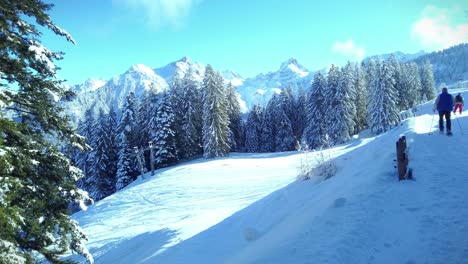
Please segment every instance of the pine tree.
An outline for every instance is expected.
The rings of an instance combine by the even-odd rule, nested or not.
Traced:
[[[293,136],[293,132],[290,120],[289,119],[284,111],[280,111],[280,115],[279,115],[277,120],[278,124],[275,140],[275,150],[279,152],[288,151],[294,150],[296,144],[295,140]]]
[[[147,148],[150,134],[149,135],[148,126],[149,119],[152,109],[151,110],[150,95],[154,91],[150,90],[145,90],[138,105],[137,116],[137,125],[138,127],[136,131],[138,132],[137,139],[138,139],[137,143],[137,147],[141,149]],[[144,163],[149,165],[149,151],[143,152],[143,157],[145,161]],[[149,170],[149,167],[146,167],[146,170]]]
[[[313,82],[309,91],[307,99],[307,112],[307,126],[305,129],[303,137],[303,142],[308,145],[309,149],[314,149],[323,147],[326,143],[325,137],[327,134],[326,120],[325,120],[327,108],[326,103],[325,97],[327,85],[326,80],[322,73],[318,72],[314,77]]]
[[[263,114],[263,118],[260,118],[261,122],[260,128],[259,143],[259,148],[258,146],[260,152],[274,152],[276,148],[275,142],[276,134],[276,130],[278,126],[276,122],[276,112],[280,107],[279,95],[275,93],[269,101],[267,105]]]
[[[183,128],[186,111],[186,106],[185,89],[189,88],[185,86],[187,85],[185,78],[191,76],[191,72],[186,73],[184,78],[183,72],[177,70],[174,74],[172,82],[169,89],[170,102],[174,116],[174,128],[176,144],[176,148],[178,151],[179,158],[183,158],[187,156],[185,152],[184,145],[184,134]]]
[[[210,65],[207,65],[205,71],[205,76],[203,82],[204,97],[203,114],[203,146],[204,150],[203,157],[208,158],[223,157],[229,154],[229,145],[228,132],[229,118],[227,113],[225,92],[222,78],[219,74],[214,72]]]
[[[89,179],[93,177],[94,173],[94,159],[95,153],[94,149],[95,145],[95,140],[96,130],[95,132],[96,121],[92,109],[90,108],[85,111],[85,115],[83,121],[79,123],[78,129],[78,133],[86,139],[86,143],[91,147],[91,150],[83,151],[77,153],[76,158],[76,166],[82,170],[84,177],[78,181],[78,186],[81,188],[89,192],[90,188]]]
[[[345,142],[349,140],[355,126],[354,119],[356,114],[356,110],[354,104],[355,98],[354,85],[353,87],[354,82],[352,73],[352,67],[349,62],[340,72],[336,91],[332,98],[332,105],[336,106],[330,109],[331,115],[331,124],[328,131],[329,135],[332,135],[333,143],[337,144]]]
[[[425,101],[430,100],[436,97],[435,89],[435,85],[433,72],[432,65],[428,62],[430,61],[425,61],[421,68],[421,74],[420,72],[421,80],[421,99],[422,97],[424,102]]]
[[[178,133],[181,135],[179,136],[181,149],[179,149],[181,158],[190,159],[200,154],[201,136],[200,102],[201,100],[198,84],[194,78],[191,69],[186,73],[182,82],[182,91],[183,89],[182,97],[183,107],[182,111],[184,114],[182,120],[182,129]],[[176,113],[177,111],[172,108]]]
[[[399,102],[399,106],[400,110],[404,110],[409,109],[413,107],[420,102],[420,95],[421,85],[418,68],[417,64],[413,63],[409,64],[403,64],[400,66],[401,70],[401,87],[405,87],[400,90],[399,97],[400,98]]]
[[[397,104],[397,92],[395,89],[395,81],[393,77],[392,67],[388,65],[388,61],[383,61],[378,67],[376,75],[371,85],[371,98],[368,109],[369,113],[369,125],[372,131],[377,134],[383,133],[398,124],[399,120]]]
[[[294,107],[295,111],[294,110],[292,125],[294,137],[296,142],[298,143],[301,141],[304,130],[307,125],[306,108],[307,101],[307,97],[305,91],[301,88],[302,87],[298,88],[298,96],[294,103]]]
[[[70,160],[55,147],[61,144],[85,148],[85,143],[83,138],[75,134],[69,123],[69,119],[55,101],[56,96],[67,102],[73,97],[73,93],[64,89],[56,76],[55,61],[62,58],[60,52],[53,52],[40,44],[40,33],[37,24],[72,42],[73,38],[53,23],[47,13],[52,6],[37,0],[21,1],[4,0],[0,2],[0,71],[2,75],[0,79],[0,181],[0,263],[36,263],[42,259],[59,264],[62,255],[73,251],[86,256],[89,262],[94,262],[84,244],[86,238],[76,222],[70,216],[69,204],[76,202],[82,205],[88,200],[86,193],[76,187],[76,182],[82,175],[80,171],[71,165]]]
[[[240,96],[234,86],[230,82],[226,88],[227,110],[229,121],[229,143],[231,151],[238,151],[240,146],[239,142],[240,140],[241,113],[239,101]]]
[[[248,116],[247,121],[245,128],[245,134],[246,134],[245,142],[246,152],[260,152],[260,142],[261,128],[263,112],[260,105],[254,105]]]
[[[121,119],[119,126],[119,154],[116,179],[116,190],[120,190],[135,180],[139,172],[134,151],[134,147],[137,147],[138,142],[137,135],[136,98],[132,91],[127,97],[123,107]]]
[[[155,163],[158,168],[164,167],[175,164],[178,159],[178,154],[177,154],[175,133],[174,129],[175,125],[175,120],[170,98],[170,95],[167,93],[163,93],[157,111],[156,120],[157,118],[157,125],[156,130],[151,131],[153,132],[151,138],[154,143],[156,151],[154,155],[155,155]]]
[[[277,116],[275,121],[277,126],[276,130],[275,145],[275,151],[290,151],[295,149],[298,144],[294,136],[294,132],[292,127],[291,118],[293,116],[294,106],[294,101],[290,89],[286,89],[281,92],[280,99],[279,108],[275,115]]]
[[[109,163],[107,168],[107,172],[112,181],[113,186],[109,188],[109,195],[116,191],[115,185],[116,187],[116,179],[118,160],[118,126],[117,115],[113,106],[111,106],[107,115],[106,129],[109,140],[109,146],[107,150],[107,154],[109,159]]]
[[[96,128],[95,145],[94,170],[93,179],[90,183],[90,194],[93,199],[100,200],[115,192],[115,173],[113,168],[115,167],[112,155],[112,132],[108,117],[101,108],[99,111],[99,115],[96,124],[97,124]]]
[[[354,133],[357,133],[368,127],[367,126],[367,102],[368,94],[367,83],[365,78],[365,74],[359,64],[356,64],[354,70],[354,88],[356,92],[355,105],[356,106],[355,127]]]
[[[325,104],[328,108],[325,117],[327,133],[329,136],[331,144],[335,144],[338,140],[338,135],[334,134],[335,130],[334,126],[338,118],[335,110],[340,102],[340,99],[336,97],[337,92],[340,81],[340,77],[341,73],[339,68],[334,65],[331,65],[327,77],[327,88],[325,96]]]

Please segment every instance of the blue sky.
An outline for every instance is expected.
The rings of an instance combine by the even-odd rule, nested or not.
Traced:
[[[185,56],[205,64],[210,63],[217,70],[231,70],[239,73],[244,77],[251,77],[259,73],[276,70],[282,62],[293,56],[310,70],[322,69],[332,63],[343,64],[348,60],[355,61],[367,56],[398,51],[414,53],[420,50],[433,51],[463,42],[468,42],[468,6],[463,6],[461,0],[427,1],[378,1],[370,0],[366,1],[250,0],[227,1],[222,0],[62,0],[53,2],[55,6],[50,13],[56,24],[69,32],[77,42],[75,46],[49,33],[44,34],[43,43],[51,49],[66,52],[65,59],[59,63],[60,68],[59,77],[68,80],[70,84],[80,83],[90,78],[107,80],[127,70],[131,65],[141,63],[153,68],[162,66]]]

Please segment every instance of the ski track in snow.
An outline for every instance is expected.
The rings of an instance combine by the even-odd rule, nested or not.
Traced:
[[[95,257],[97,263],[375,263],[468,263],[468,168],[468,112],[452,119],[453,137],[438,134],[438,117],[433,118],[431,102],[420,106],[417,113],[418,117],[405,120],[402,125],[384,134],[371,138],[359,138],[330,150],[331,156],[336,156],[337,176],[325,181],[316,177],[309,181],[295,181],[301,156],[298,152],[258,154],[234,154],[228,158],[212,160],[198,160],[158,171],[156,176],[134,182],[127,188],[89,207],[88,211],[75,214],[74,218],[78,220],[90,238],[88,245]],[[398,181],[394,162],[396,141],[400,135],[406,135],[409,151],[409,167],[413,169],[414,181]]]

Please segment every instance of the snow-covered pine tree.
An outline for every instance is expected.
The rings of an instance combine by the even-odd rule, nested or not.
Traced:
[[[422,85],[419,68],[418,64],[414,63],[410,63],[409,65],[410,77],[410,83],[413,88],[414,86],[412,93],[413,94],[415,95],[413,99],[413,104],[411,105],[411,100],[410,103],[411,107],[412,106],[425,102],[421,96],[422,92]]]
[[[96,143],[96,119],[93,112],[92,108],[90,108],[85,111],[84,119],[79,122],[78,129],[78,133],[86,139],[86,143],[91,147],[91,150],[82,151],[77,153],[76,158],[76,166],[81,169],[84,175],[85,176],[78,181],[78,186],[86,191],[90,192],[93,178],[95,173],[94,167],[95,157],[95,150],[94,150]]]
[[[367,103],[368,93],[367,84],[364,72],[359,64],[355,64],[354,71],[354,88],[356,92],[355,105],[356,106],[355,127],[354,134],[358,133],[367,127]]]
[[[109,159],[108,172],[107,172],[112,181],[112,187],[109,187],[109,195],[115,192],[117,168],[118,162],[118,121],[116,112],[114,106],[110,106],[109,112],[106,116],[107,120],[106,125],[106,130],[110,140],[108,149],[107,150],[107,154]]]
[[[152,130],[153,134],[151,137],[156,150],[154,156],[155,154],[155,159],[156,167],[159,168],[164,167],[175,164],[178,160],[178,157],[176,145],[175,130],[174,131],[175,124],[175,120],[170,98],[170,96],[167,92],[163,92],[161,96],[161,100],[158,106],[156,118],[157,122],[156,130]]]
[[[179,155],[184,159],[190,159],[201,153],[200,152],[201,138],[200,100],[201,102],[200,91],[197,81],[195,80],[191,69],[189,69],[185,75],[182,84],[183,94],[182,92],[183,104],[183,110],[182,129],[179,133],[180,143],[182,154]]]
[[[274,152],[276,148],[275,144],[276,130],[277,126],[276,121],[276,111],[281,108],[278,93],[274,93],[272,97],[269,101],[264,111],[263,116],[260,120],[261,120],[259,140],[259,152]]]
[[[87,177],[86,180],[87,190],[92,198],[96,201],[100,200],[112,193],[109,189],[113,189],[112,183],[114,183],[111,176],[107,175],[110,162],[108,154],[108,150],[110,147],[110,138],[108,134],[107,123],[106,125],[107,119],[102,108],[100,108],[98,117],[97,118],[93,130],[95,134],[94,137],[94,155],[92,167],[93,167],[92,174]]]
[[[235,87],[229,82],[226,87],[227,110],[228,114],[229,122],[229,139],[230,151],[239,151],[240,143],[241,115],[240,103],[239,102],[240,96]]]
[[[325,97],[327,87],[326,80],[322,73],[318,72],[314,77],[313,82],[309,91],[307,99],[307,111],[306,109],[307,117],[307,126],[304,131],[303,138],[303,142],[308,145],[309,149],[318,149],[326,145],[325,135],[327,134],[326,120],[325,119],[327,108]]]
[[[395,54],[392,53],[388,59],[387,58],[388,66],[392,68],[393,76],[394,81],[395,79],[395,90],[397,93],[397,106],[399,111],[405,110],[402,103],[402,96],[404,92],[403,91],[408,88],[402,85],[402,68],[400,62],[399,63],[395,55]]]
[[[334,95],[333,100],[335,107],[329,110],[332,114],[332,121],[328,131],[329,135],[333,135],[334,143],[339,144],[349,140],[355,126],[354,119],[356,115],[356,109],[354,104],[355,100],[354,82],[352,65],[349,61],[340,72],[338,85]]]
[[[130,92],[126,99],[125,103],[123,107],[121,119],[119,125],[119,154],[116,179],[116,190],[120,190],[135,180],[139,172],[134,149],[138,145],[137,132],[138,127],[136,114],[136,98],[133,92]]]
[[[292,123],[292,127],[295,140],[298,144],[301,141],[304,130],[307,125],[306,108],[307,97],[305,92],[303,88],[299,86],[296,99],[294,102],[294,107],[295,111],[293,112]]]
[[[278,126],[276,130],[275,145],[275,149],[277,152],[290,151],[295,149],[296,143],[295,138],[294,140],[293,133],[291,123],[284,110],[283,111],[279,111],[279,115],[277,118],[277,124]]]
[[[226,95],[223,82],[223,78],[218,73],[214,72],[211,66],[207,64],[205,71],[205,75],[203,81],[204,100],[203,111],[203,147],[204,151],[203,156],[207,158],[225,157],[229,152],[229,141],[228,137],[229,123],[229,119],[227,109]]]
[[[378,64],[379,65],[377,69],[376,76],[371,84],[371,90],[368,111],[369,120],[368,121],[372,132],[379,134],[384,132],[397,125],[399,121],[397,102],[397,92],[395,89],[395,81],[393,77],[392,68],[386,60]]]
[[[55,61],[62,58],[61,53],[52,51],[42,45],[40,40],[41,34],[40,29],[48,29],[74,43],[70,35],[55,25],[47,13],[53,5],[36,0],[22,1],[5,0],[0,2],[0,70],[1,74],[0,85],[0,169],[0,263],[36,263],[40,261],[55,263],[61,263],[63,255],[73,251],[86,256],[89,262],[93,262],[93,258],[84,244],[86,237],[76,222],[70,216],[69,203],[83,203],[88,199],[86,193],[76,187],[76,182],[82,175],[79,170],[71,165],[70,160],[55,147],[61,144],[83,148],[85,144],[83,138],[75,134],[69,123],[69,117],[63,114],[55,99],[60,98],[64,101],[70,101],[73,96],[73,92],[65,90],[57,78],[57,69],[54,65]]]
[[[137,131],[138,135],[137,137],[138,141],[137,146],[139,148],[147,148],[149,144],[148,143],[150,135],[148,129],[149,116],[154,109],[151,109],[150,98],[150,94],[154,91],[150,90],[145,90],[138,104],[137,111],[137,127],[138,125]],[[145,160],[145,164],[149,166],[149,151],[145,151],[143,155]],[[149,167],[146,167],[146,171],[150,169]]]
[[[275,122],[277,126],[276,130],[275,143],[275,150],[280,152],[285,151],[290,151],[295,149],[298,144],[295,139],[292,128],[291,117],[294,113],[294,99],[291,92],[289,88],[283,90],[279,97],[280,99],[279,107],[275,114],[276,118]]]
[[[260,137],[261,133],[261,128],[263,113],[263,111],[260,105],[254,105],[249,113],[245,127],[245,147],[247,152],[260,152],[260,145],[261,141]]]
[[[428,62],[430,61],[425,61],[422,66],[420,70],[421,88],[421,97],[423,101],[425,101],[430,100],[436,97],[435,89],[435,85],[433,72],[432,65]]]
[[[336,114],[335,109],[338,105],[340,103],[340,99],[335,96],[337,92],[341,74],[340,69],[336,66],[332,64],[328,72],[327,79],[327,88],[325,96],[325,106],[328,108],[325,115],[324,119],[326,123],[327,134],[329,135],[329,139],[331,144],[335,144],[338,139],[338,135],[334,134],[335,130],[334,126],[336,125],[335,121],[339,118],[334,114]]]
[[[401,87],[405,87],[400,90],[399,97],[399,109],[404,110],[409,109],[415,106],[420,100],[420,96],[421,84],[419,74],[418,67],[416,63],[409,64],[401,64],[400,68],[401,70]]]
[[[185,88],[184,85],[184,75],[180,70],[176,70],[173,77],[172,82],[169,89],[170,102],[174,116],[174,127],[176,147],[178,151],[179,158],[183,158],[188,155],[185,154],[183,135],[184,135],[183,127],[186,111],[184,93]],[[186,72],[185,76],[188,74]]]

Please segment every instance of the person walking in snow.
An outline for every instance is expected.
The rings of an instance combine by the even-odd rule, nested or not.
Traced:
[[[451,135],[452,134],[451,129],[451,124],[450,115],[453,109],[453,104],[454,100],[452,95],[448,93],[447,87],[443,87],[442,92],[443,93],[439,94],[435,101],[433,109],[433,113],[437,108],[439,115],[439,125],[440,133],[444,133],[444,127],[443,118],[445,117],[447,131],[447,135]]]
[[[464,105],[464,100],[460,93],[458,93],[458,94],[455,98],[455,107],[453,113],[455,114],[458,108],[460,114],[462,113],[462,109]]]

